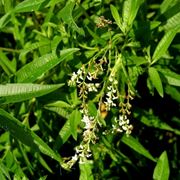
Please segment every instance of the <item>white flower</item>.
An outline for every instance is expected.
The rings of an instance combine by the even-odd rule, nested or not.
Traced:
[[[92,91],[97,92],[98,91],[96,85],[93,83],[88,83],[87,86],[89,92],[94,92]]]
[[[92,81],[93,77],[90,72],[88,72],[87,79],[91,81]]]
[[[109,79],[110,82],[114,82],[112,81],[114,80],[112,76],[110,76]]]
[[[76,81],[77,77],[77,75],[74,71],[71,78],[71,81]]]
[[[116,80],[114,80],[113,84],[116,85],[118,84],[118,81]]]
[[[78,159],[78,155],[76,153],[72,158],[73,161],[77,161]]]
[[[82,69],[80,69],[77,71],[77,75],[82,75],[83,71],[82,73]]]
[[[94,117],[89,117],[88,115],[84,115],[82,121],[83,122],[85,123],[85,127],[83,128],[87,129],[91,129],[92,127],[92,119],[93,121]]]

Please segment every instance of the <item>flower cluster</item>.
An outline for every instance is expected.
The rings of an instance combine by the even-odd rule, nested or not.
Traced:
[[[90,145],[95,144],[98,138],[97,136],[97,132],[99,129],[98,125],[102,125],[102,119],[105,119],[108,113],[112,107],[116,107],[120,109],[118,114],[118,118],[115,118],[112,123],[112,129],[103,132],[114,132],[112,133],[120,132],[124,132],[128,135],[131,134],[133,127],[130,123],[128,116],[130,113],[131,104],[130,103],[130,99],[132,99],[132,94],[128,86],[128,93],[127,98],[122,98],[118,89],[117,71],[115,66],[111,69],[110,74],[108,79],[100,84],[98,79],[104,72],[104,64],[108,63],[107,62],[105,57],[97,61],[90,61],[87,65],[83,65],[77,72],[73,72],[72,76],[68,83],[69,86],[77,86],[79,93],[79,97],[82,101],[80,108],[80,112],[82,113],[82,117],[81,121],[84,125],[83,127],[82,140],[79,146],[75,150],[75,155],[67,163],[69,166],[71,168],[75,162],[79,160],[79,163],[82,163],[92,156]],[[97,98],[95,102],[99,101],[99,105],[96,117],[95,115],[93,117],[89,111],[88,102],[88,93],[93,92],[92,96],[97,94],[96,98]],[[101,91],[98,90],[102,87]],[[117,105],[120,100],[119,106]],[[107,75],[110,73],[108,71]]]
[[[132,131],[133,127],[130,123],[130,122],[126,115],[119,115],[119,116],[118,120],[117,118],[115,118],[115,122],[112,126],[113,128],[112,132],[123,132],[123,131],[128,135],[130,135]]]
[[[100,87],[100,84],[98,83],[93,83],[92,80],[96,78],[97,74],[88,72],[89,73],[86,73],[85,68],[83,65],[77,72],[78,73],[73,72],[73,73],[70,80],[68,81],[68,85],[71,86],[76,86],[76,84],[79,89],[79,97],[84,100],[87,98],[88,92],[97,92],[99,87]],[[86,78],[87,79],[92,82],[86,82]]]
[[[74,71],[71,77],[71,80],[68,81],[68,85],[71,86],[75,86],[76,84],[80,84],[81,82],[81,80],[82,82],[84,78],[83,78],[85,71],[83,67],[81,67],[77,72],[76,74]]]
[[[116,80],[114,75],[111,75],[109,79],[110,84],[107,88],[108,92],[106,94],[106,101],[104,103],[106,106],[108,112],[112,106],[113,108],[113,106],[116,107],[116,103],[114,102],[117,98],[118,100],[117,91],[117,87],[118,81]]]
[[[87,159],[91,157],[92,155],[90,147],[90,143],[95,144],[95,143],[97,139],[95,132],[97,127],[96,126],[96,122],[94,117],[89,115],[87,109],[82,109],[82,111],[80,112],[84,113],[82,120],[81,120],[84,124],[83,140],[82,141],[79,147],[76,147],[75,151],[75,155],[67,162],[67,164],[69,167],[70,168],[75,164],[78,159],[79,161],[79,163],[84,163],[86,160]]]

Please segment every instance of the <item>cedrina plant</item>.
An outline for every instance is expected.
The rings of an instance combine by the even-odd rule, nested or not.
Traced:
[[[178,179],[179,175],[178,147],[179,125],[179,112],[178,105],[180,101],[179,88],[180,84],[179,69],[179,37],[180,23],[179,0],[161,0],[157,1],[135,0],[106,1],[72,0],[64,1],[54,0],[50,1],[42,0],[25,0],[21,2],[14,0],[0,1],[0,72],[1,76],[0,95],[0,149],[1,153],[0,170],[0,179],[49,179],[53,178],[88,179],[131,179],[135,178],[142,179]]]

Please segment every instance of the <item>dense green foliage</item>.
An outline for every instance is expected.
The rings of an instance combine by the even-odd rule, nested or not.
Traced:
[[[179,69],[180,65],[180,0],[172,0],[78,0],[0,0],[0,179],[37,179],[42,180],[55,178],[60,179],[68,178],[85,180],[118,179],[153,179],[157,180],[180,179],[180,170],[179,141],[180,129],[179,109],[180,95],[179,91],[180,81]]]

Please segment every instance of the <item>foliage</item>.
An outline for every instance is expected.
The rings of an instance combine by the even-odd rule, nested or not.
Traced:
[[[62,179],[69,178],[85,180],[98,179],[152,179],[159,180],[180,178],[179,144],[180,127],[179,110],[180,95],[179,91],[180,81],[179,69],[180,63],[180,46],[179,42],[180,22],[180,5],[179,0],[160,0],[156,1],[138,0],[100,0],[90,1],[70,0],[66,1],[58,0],[26,0],[22,1],[16,0],[0,0],[0,84],[0,179],[48,179],[55,178]]]

